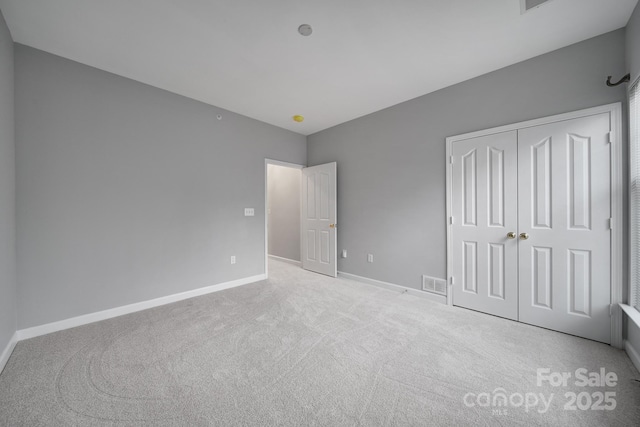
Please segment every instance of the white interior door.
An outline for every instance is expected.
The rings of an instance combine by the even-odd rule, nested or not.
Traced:
[[[336,223],[337,213],[337,164],[335,162],[302,169],[302,185],[301,252],[302,268],[334,277],[337,277],[337,227]]]
[[[519,249],[520,253],[519,272],[520,299],[519,308],[520,321],[608,343],[611,339],[609,308],[611,283],[611,234],[609,220],[611,216],[610,169],[610,113],[596,115],[523,129],[518,132],[519,172],[519,234]]]
[[[517,230],[517,131],[512,131],[453,142],[452,155],[452,209],[453,273],[454,281],[453,304],[515,320],[518,318],[518,295],[517,268],[518,244],[515,237]]]

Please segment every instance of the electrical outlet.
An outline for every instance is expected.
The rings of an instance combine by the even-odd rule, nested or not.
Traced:
[[[344,249],[342,251],[342,258],[347,258],[347,251],[348,250]]]
[[[230,261],[230,263],[233,264],[231,265],[236,264],[236,256],[231,256]]]
[[[367,260],[369,263],[373,263],[374,262],[373,255],[374,254],[368,254],[367,256]]]

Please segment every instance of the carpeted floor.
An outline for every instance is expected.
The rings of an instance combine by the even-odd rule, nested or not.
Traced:
[[[224,425],[364,425],[475,425],[640,426],[640,377],[624,352],[598,343],[457,308],[435,304],[423,299],[342,279],[332,279],[272,260],[269,280],[21,342],[17,346],[0,378],[0,426]],[[618,379],[615,386],[578,387],[575,371],[581,367],[590,372],[614,372]],[[547,380],[538,386],[537,368],[548,368],[550,373],[571,373],[566,385],[552,386]],[[574,405],[569,393],[579,397]]]

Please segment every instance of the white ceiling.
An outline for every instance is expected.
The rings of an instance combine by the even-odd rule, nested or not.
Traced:
[[[0,6],[15,41],[306,135],[500,68],[625,26],[638,0],[552,0],[537,9],[521,15],[520,0],[46,0],[0,0]],[[302,37],[296,30],[303,22],[312,25],[314,32],[310,37]],[[301,113],[307,120],[296,124],[291,117]]]

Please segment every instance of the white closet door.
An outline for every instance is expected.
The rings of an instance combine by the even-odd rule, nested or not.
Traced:
[[[303,268],[308,270],[335,277],[337,276],[337,247],[336,232],[337,204],[337,164],[335,162],[302,169],[302,216],[301,255]]]
[[[596,115],[518,130],[519,270],[519,321],[607,343],[611,342],[609,312],[610,298],[611,240],[609,219],[611,215],[610,180],[610,148],[608,136],[610,130],[610,113]]]
[[[517,230],[517,131],[496,134],[454,142],[452,149],[452,205],[453,223],[452,227],[453,261],[453,304],[515,320],[518,316],[517,239],[513,238]],[[513,233],[510,238],[507,233]]]

